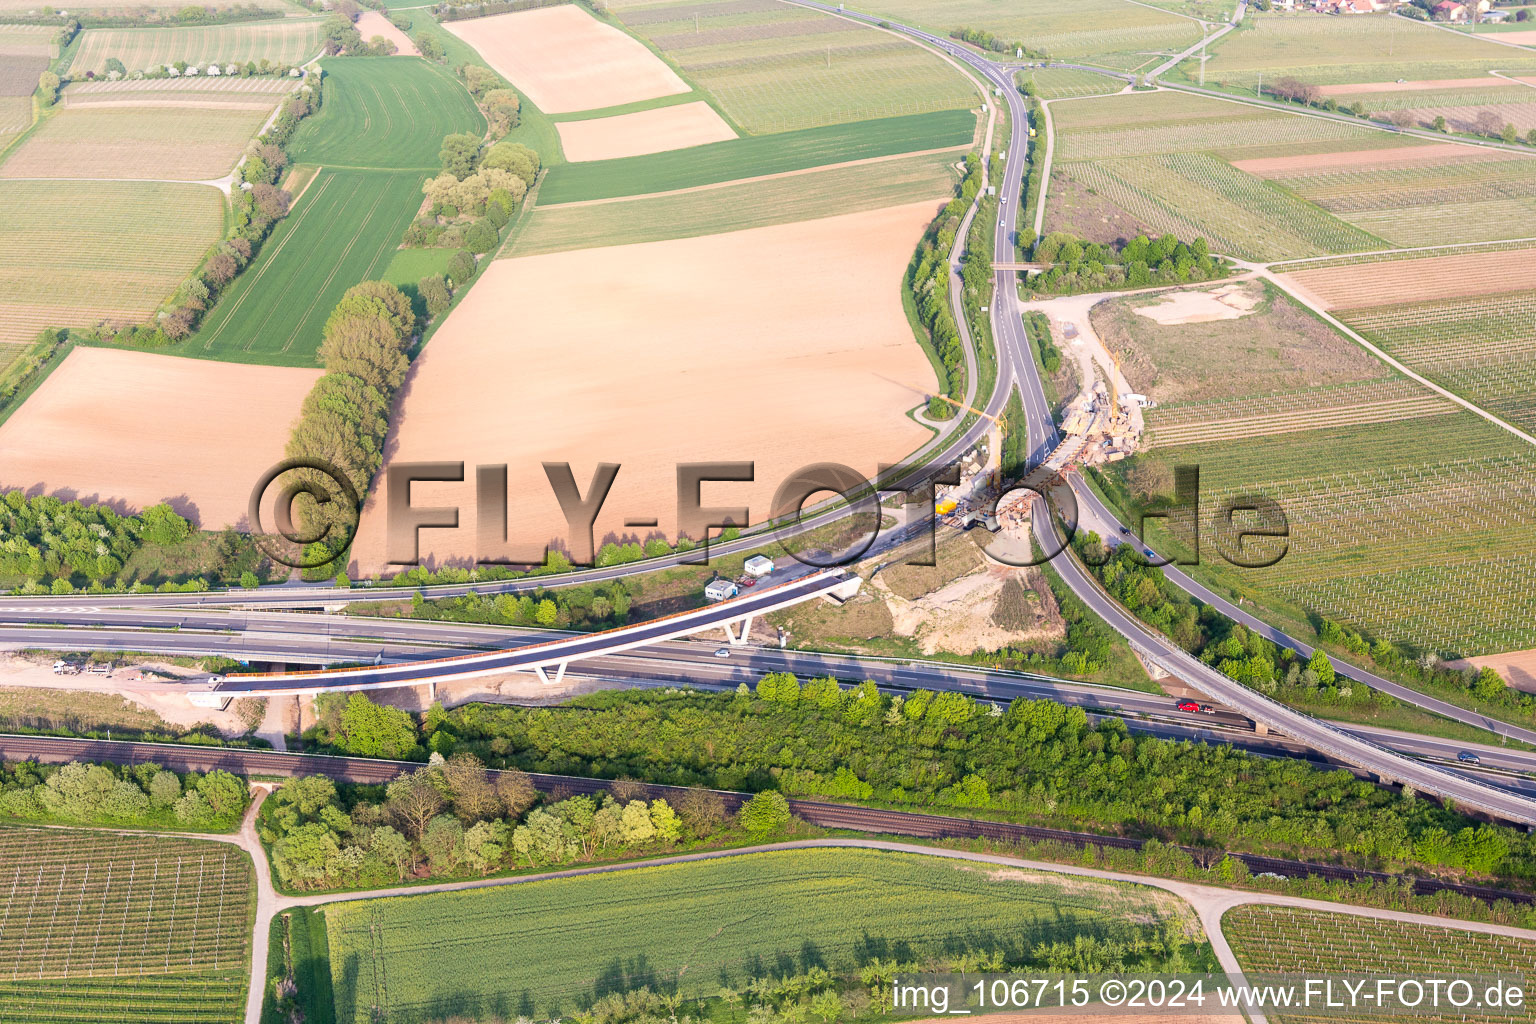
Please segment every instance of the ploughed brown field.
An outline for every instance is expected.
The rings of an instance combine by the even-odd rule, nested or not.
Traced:
[[[626,157],[678,149],[737,138],[730,127],[707,102],[698,101],[608,117],[557,123],[557,127],[566,160],[574,162]]]
[[[304,397],[321,374],[319,370],[242,365],[112,349],[77,347],[0,428],[0,491],[15,488],[108,503],[132,512],[165,500],[205,529],[244,525],[250,491],[263,472],[284,457],[284,448]]]
[[[689,92],[691,88],[643,44],[612,26],[603,23],[572,3],[538,9],[444,23],[447,29],[476,49],[490,64],[546,113],[562,113],[607,107]]]
[[[422,560],[427,564],[463,564],[476,557],[475,465],[507,464],[510,484],[508,540],[518,560],[540,561],[545,544],[565,547],[567,526],[540,463],[568,462],[584,495],[597,462],[617,462],[622,467],[597,523],[596,540],[676,535],[676,464],[709,461],[754,461],[755,482],[704,484],[704,506],[749,506],[753,523],[765,519],[776,488],[795,470],[820,461],[837,461],[870,475],[880,462],[897,462],[924,443],[930,433],[905,415],[936,382],[902,312],[898,287],[912,248],[939,206],[933,201],[733,233],[494,261],[418,358],[399,400],[388,445],[390,462],[464,461],[465,483],[417,483],[411,491],[414,506],[459,506],[459,528],[421,531]],[[385,563],[386,482],[381,474],[354,547],[356,573],[392,571]],[[653,519],[658,527],[625,527],[626,519]]]

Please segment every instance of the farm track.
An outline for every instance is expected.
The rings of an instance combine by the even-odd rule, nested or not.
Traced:
[[[321,774],[343,782],[382,784],[419,767],[419,763],[280,752],[131,742],[0,735],[0,756],[7,760],[33,759],[53,763],[84,759],[124,764],[155,763],[177,771],[223,769],[249,776]],[[804,820],[819,827],[925,838],[985,839],[1004,842],[1045,841],[1139,851],[1143,840],[992,821],[792,799],[791,811]],[[1232,852],[1255,873],[1268,871],[1289,876],[1313,874],[1330,880],[1398,883],[1410,880],[1414,894],[1453,892],[1490,902],[1499,899],[1536,906],[1536,894],[1436,879],[1396,875],[1372,870]],[[609,780],[540,773],[528,773],[539,791],[584,795],[607,791]],[[674,786],[641,784],[647,799],[680,797],[687,790]],[[1225,852],[1206,848],[1180,847],[1206,867],[1219,861]],[[719,790],[730,812],[739,808],[752,794]]]

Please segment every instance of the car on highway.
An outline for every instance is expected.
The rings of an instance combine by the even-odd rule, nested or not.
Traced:
[[[1198,707],[1201,714],[1213,715],[1217,712],[1214,706],[1207,704],[1202,704]]]
[[[714,653],[714,657],[719,658],[729,658],[731,651],[727,648],[719,648]]]
[[[1177,710],[1188,713],[1196,713],[1200,711],[1201,707],[1198,703],[1191,701],[1180,701],[1177,705]]]
[[[1143,555],[1150,559],[1156,557],[1152,549],[1148,548],[1143,548]]]
[[[1480,757],[1475,753],[1463,751],[1457,754],[1457,758],[1458,762],[1475,765],[1480,764]]]

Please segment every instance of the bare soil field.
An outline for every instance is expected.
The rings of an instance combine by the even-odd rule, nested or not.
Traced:
[[[1233,161],[1231,165],[1241,171],[1267,178],[1285,177],[1308,173],[1368,168],[1375,169],[1455,162],[1488,160],[1505,158],[1507,154],[1451,143],[1427,144],[1389,148],[1269,157]]]
[[[645,46],[619,30],[601,22],[572,3],[540,9],[446,23],[446,28],[471,46],[546,113],[562,113],[601,108],[689,92],[691,88]]]
[[[236,105],[153,107],[95,105],[66,108],[44,122],[0,167],[0,176],[8,178],[135,178],[195,181],[219,178],[229,172],[277,102],[276,96]]]
[[[1393,81],[1327,85],[1317,87],[1323,97],[1343,95],[1421,91],[1463,88],[1485,88],[1498,85],[1500,80],[1492,76],[1456,79]],[[1522,33],[1501,33],[1498,38],[1504,41]],[[1522,77],[1521,81],[1532,81]]]
[[[12,55],[0,54],[0,96],[13,97],[29,97],[37,87],[37,79],[41,72],[47,69],[50,60],[45,54],[24,54]]]
[[[634,156],[684,148],[737,138],[736,134],[707,102],[699,101],[609,117],[556,123],[566,160],[575,162]]]
[[[1237,283],[1210,290],[1181,291],[1164,296],[1161,301],[1151,305],[1134,307],[1134,312],[1163,325],[1175,325],[1233,319],[1250,314],[1263,298],[1262,288]]]
[[[165,500],[205,529],[244,524],[250,490],[263,472],[282,458],[291,424],[320,370],[230,364],[128,351],[77,347],[24,404],[0,428],[0,486],[107,503],[131,512]]]
[[[398,55],[420,56],[420,52],[405,33],[397,27],[382,13],[375,11],[364,11],[356,21],[355,26],[365,41],[370,41],[376,36],[382,37],[396,44]]]
[[[1493,668],[1514,688],[1536,694],[1536,649],[1476,657],[1449,663],[1452,667],[1481,669],[1486,667]]]
[[[837,461],[868,475],[879,462],[896,462],[925,442],[929,432],[904,415],[935,382],[930,365],[914,341],[898,300],[899,282],[913,246],[937,208],[938,198],[879,210],[716,235],[495,261],[415,362],[393,418],[388,461],[446,460],[509,465],[508,544],[515,558],[539,560],[547,543],[563,546],[568,530],[540,462],[568,462],[583,494],[597,462],[618,462],[622,467],[596,524],[595,538],[675,536],[678,463],[754,460],[755,482],[704,484],[702,505],[750,507],[752,523],[766,518],[775,490],[794,471],[817,461]],[[458,529],[421,532],[423,563],[460,565],[477,555],[473,468],[465,484],[416,483],[413,505],[460,507]],[[385,564],[385,486],[371,495],[354,548],[354,572],[395,571]],[[626,519],[655,519],[655,527],[625,527]],[[509,387],[528,395],[526,400],[508,401]]]
[[[1527,46],[1536,45],[1536,30],[1523,30],[1506,33],[1498,33],[1496,37],[1498,40]]]
[[[1536,248],[1468,253],[1409,260],[1396,260],[1294,272],[1283,275],[1288,287],[1293,283],[1330,309],[1337,309],[1500,293],[1536,288]]]

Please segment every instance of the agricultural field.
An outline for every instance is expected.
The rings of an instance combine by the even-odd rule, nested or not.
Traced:
[[[724,984],[743,989],[755,976],[801,973],[815,965],[844,976],[875,955],[922,963],[944,963],[960,947],[1026,956],[1038,942],[1071,941],[1077,936],[1123,937],[1165,922],[1200,941],[1192,913],[1175,898],[1143,888],[997,870],[913,856],[858,850],[802,850],[759,854],[718,861],[638,869],[611,875],[543,881],[469,892],[340,903],[325,910],[338,1022],[440,1017],[449,1012],[479,1019],[512,1011],[516,999],[528,1015],[542,1018],[575,1012],[597,996],[641,987],[713,998]]]
[[[119,58],[130,72],[184,61],[196,65],[267,60],[275,63],[300,64],[319,53],[321,42],[321,19],[295,19],[291,20],[193,27],[86,29],[68,69],[74,74],[103,73],[108,58]]]
[[[82,178],[206,180],[219,178],[230,172],[277,102],[271,97],[258,106],[224,106],[217,108],[92,106],[63,109],[45,120],[0,166],[0,178]]]
[[[1055,59],[1071,59],[1124,70],[1134,70],[1159,63],[1158,55],[1178,52],[1200,40],[1201,28],[1197,21],[1176,14],[1112,0],[1084,0],[1065,6],[1046,0],[1017,0],[1003,5],[987,0],[877,0],[868,9],[906,23],[920,25],[941,36],[957,27],[984,29],[1009,42],[1018,41]]]
[[[72,11],[101,11],[109,9],[116,11],[139,12],[147,8],[165,8],[160,4],[137,0],[86,0],[80,3],[71,3],[68,8]],[[294,8],[282,0],[220,0],[204,5],[209,10],[224,10],[237,6],[249,6],[284,14],[294,14]],[[40,5],[34,0],[0,0],[0,16],[7,12],[36,12]]]
[[[48,68],[49,61],[47,52],[28,52],[35,47],[32,34],[22,33],[12,47],[15,52],[8,52],[5,45],[7,34],[14,26],[0,26],[0,152],[6,147],[15,136],[29,127],[33,118],[33,106],[32,93],[36,90],[39,74]],[[51,39],[50,35],[39,37],[45,43]]]
[[[50,25],[0,24],[0,62],[0,66],[11,66],[3,59],[21,56],[51,58],[58,55],[57,35],[58,27]]]
[[[409,461],[451,448],[468,462],[494,460],[512,465],[509,546],[540,562],[544,543],[566,535],[565,521],[537,465],[556,455],[577,465],[607,460],[624,466],[596,524],[596,536],[625,535],[628,517],[655,516],[661,533],[676,536],[676,463],[712,459],[752,459],[757,482],[732,486],[727,493],[764,520],[777,484],[810,461],[837,461],[866,473],[905,457],[928,439],[929,432],[905,415],[934,385],[933,369],[913,339],[895,290],[915,244],[944,196],[925,201],[865,212],[720,234],[493,261],[418,357],[387,444],[391,460]],[[476,519],[472,501],[456,485],[416,484],[419,501],[462,505],[460,528],[422,533],[424,562],[456,561],[475,553]],[[384,486],[366,508],[353,551],[357,576],[384,570]],[[745,379],[775,396],[772,409],[716,415],[722,400]],[[507,380],[537,381],[542,399],[560,415],[532,417],[505,397]]]
[[[157,307],[196,266],[224,229],[223,197],[213,187],[173,183],[0,181],[0,343],[27,342],[47,326],[85,326],[104,320],[138,321]]]
[[[1528,54],[1471,36],[1450,33],[1427,24],[1390,16],[1263,15],[1250,12],[1242,27],[1212,45],[1205,70],[1206,85],[1253,90],[1261,74],[1271,82],[1287,74],[1314,85],[1389,82],[1399,79],[1432,80],[1468,78],[1496,68],[1511,73],[1536,71],[1536,51]],[[1179,69],[1186,76],[1196,75],[1198,62],[1188,62]]]
[[[1388,975],[1396,977],[1435,977],[1444,972],[1450,955],[1460,976],[1516,978],[1524,975],[1536,959],[1536,944],[1528,940],[1434,926],[1294,908],[1248,905],[1227,910],[1221,926],[1252,985],[1263,986],[1266,974],[1304,974]],[[1294,1024],[1339,1019],[1338,1015],[1268,1014],[1278,1024]],[[1438,1015],[1426,1011],[1412,1014],[1415,1021],[1451,1022],[1467,1018],[1459,1011]],[[1530,1007],[1498,1011],[1499,1020],[1533,1020]],[[1403,1014],[1351,1014],[1350,1020],[1369,1021],[1403,1020]]]
[[[77,346],[0,428],[0,484],[118,505],[137,511],[165,500],[201,528],[220,529],[245,522],[250,489],[265,470],[281,460],[293,419],[321,371],[286,367],[244,367],[145,352]]]
[[[388,266],[421,201],[420,184],[439,167],[438,154],[443,136],[454,131],[483,132],[485,122],[462,87],[446,71],[415,57],[348,57],[328,60],[326,101],[321,114],[305,120],[289,149],[295,161],[324,167],[305,187],[249,268],[227,289],[193,335],[173,349],[180,354],[242,362],[313,367],[325,319],[346,289],[361,281],[378,278]]]
[[[1238,169],[1230,162],[1294,151],[1300,146],[1320,143],[1330,148],[1373,134],[1357,126],[1172,92],[1090,97],[1051,108],[1059,136],[1047,212],[1047,231],[1059,226],[1068,194],[1089,193],[1159,233],[1168,232],[1186,239],[1205,236],[1213,251],[1249,259],[1265,260],[1386,248],[1386,241],[1255,175]]]
[[[439,153],[444,135],[456,132],[483,133],[486,124],[464,87],[447,70],[423,60],[392,57],[347,57],[327,60],[324,64],[326,90],[323,110],[302,122],[290,148],[293,161],[330,167],[406,170],[436,172],[440,166]]]
[[[181,354],[232,361],[313,367],[325,320],[346,289],[361,281],[377,278],[389,263],[420,202],[422,173],[412,172],[325,169],[312,180],[248,269],[228,287],[194,334],[171,350]]]
[[[749,135],[789,132],[824,126],[979,106],[977,89],[960,71],[936,55],[896,35],[822,13],[769,0],[672,0],[660,3],[624,1],[610,5],[626,29],[644,38],[717,102],[731,120]]]
[[[1125,85],[1124,81],[1091,72],[1056,68],[1045,68],[1019,73],[1019,80],[1031,94],[1043,100],[1102,95],[1120,91]]]
[[[10,924],[0,934],[0,956],[13,970],[0,978],[0,1001],[7,1022],[132,1022],[138,1024],[225,1024],[241,1017],[248,978],[253,879],[249,856],[229,844],[104,832],[6,828],[0,831],[0,917]]]
[[[1519,290],[1536,289],[1536,247],[1523,243],[1463,248],[1442,253],[1403,253],[1335,261],[1302,262],[1283,267],[1286,288],[1303,292],[1330,311],[1377,305],[1492,295]]]
[[[286,96],[300,87],[299,83],[289,78],[269,76],[246,77],[203,77],[149,80],[96,81],[71,83],[62,90],[59,106],[66,108],[105,106],[160,107],[222,109],[226,107],[271,110]]]
[[[645,196],[617,201],[536,208],[518,233],[510,237],[502,256],[528,256],[599,245],[620,245],[713,234],[882,208],[946,196],[957,180],[955,152],[894,157],[844,167],[818,168],[764,180],[728,184],[667,196]]]
[[[754,136],[675,151],[621,159],[562,165],[551,169],[540,186],[538,201],[541,206],[638,195],[689,188],[834,164],[934,149],[964,149],[974,141],[977,117],[969,111],[954,110],[829,126],[773,136]]]
[[[560,122],[556,125],[566,160],[573,162],[619,158],[680,149],[737,138],[736,134],[705,101],[694,101],[601,118]]]
[[[1536,571],[1536,512],[1527,498],[1536,486],[1536,454],[1529,445],[1469,412],[1457,410],[1445,414],[1236,438],[1213,438],[1151,452],[1115,466],[1117,476],[1135,472],[1138,464],[1161,473],[1176,464],[1200,466],[1202,508],[1216,509],[1236,496],[1262,494],[1280,503],[1290,523],[1289,553],[1275,566],[1254,570],[1204,564],[1195,575],[1258,602],[1279,601],[1351,625],[1371,635],[1447,656],[1465,656],[1536,647],[1536,595],[1526,583]]]
[[[692,88],[643,44],[571,3],[537,9],[446,23],[447,30],[477,50],[489,65],[524,93],[543,112],[553,114],[616,106],[689,92]],[[572,53],[581,53],[581,60],[571,60]]]

